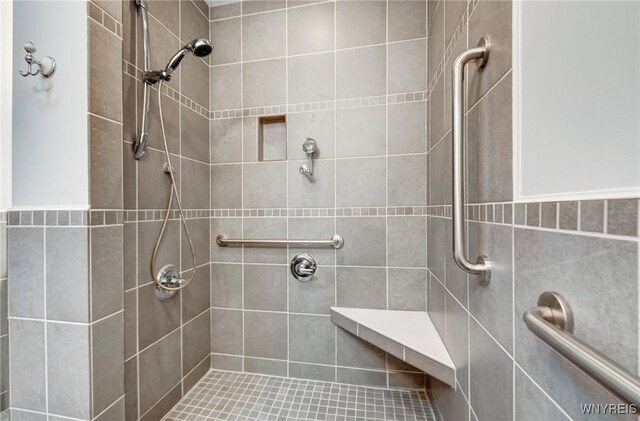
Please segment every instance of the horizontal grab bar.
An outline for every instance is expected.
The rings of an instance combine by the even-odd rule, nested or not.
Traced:
[[[529,329],[537,336],[552,348],[582,370],[610,392],[626,402],[640,406],[640,378],[631,374],[618,364],[579,340],[573,334],[573,314],[569,305],[561,295],[555,292],[545,292],[538,298],[538,306],[527,311],[523,314],[523,319]]]
[[[344,243],[343,237],[337,234],[328,240],[308,240],[286,239],[271,240],[267,239],[231,239],[222,234],[217,236],[216,241],[218,245],[222,247],[233,246],[260,247],[279,247],[294,246],[317,247],[332,247],[335,249],[339,249],[343,247]]]

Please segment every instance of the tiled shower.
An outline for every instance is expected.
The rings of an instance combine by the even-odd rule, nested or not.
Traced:
[[[23,64],[22,38],[30,32],[17,26],[32,14],[65,13],[86,45],[84,84],[65,78],[65,59],[50,82],[54,89],[14,88],[14,110],[14,167],[40,166],[55,174],[55,162],[27,151],[37,135],[15,114],[30,112],[28,95],[46,95],[60,101],[62,88],[79,90],[77,104],[66,116],[80,127],[74,132],[61,120],[70,170],[61,183],[14,170],[14,201],[0,219],[0,410],[11,409],[12,420],[55,420],[318,419],[564,420],[585,418],[579,403],[624,403],[533,335],[521,320],[543,291],[559,291],[570,303],[576,315],[575,335],[634,374],[638,374],[639,194],[621,198],[616,191],[564,200],[520,200],[514,188],[518,162],[515,158],[515,4],[505,0],[250,0],[226,2],[194,0],[148,0],[151,68],[162,68],[169,57],[194,38],[208,38],[215,49],[208,57],[186,57],[161,89],[164,129],[196,256],[194,281],[167,301],[158,300],[149,264],[170,196],[158,103],[158,84],[150,88],[149,146],[142,160],[132,158],[142,122],[144,62],[143,31],[139,5],[129,0],[90,0],[14,3],[14,61]],[[332,317],[332,307],[427,313],[455,366],[455,381],[451,386],[407,362],[406,354],[380,340],[365,340]],[[489,255],[493,264],[491,283],[483,285],[460,269],[452,256],[452,66],[457,55],[475,46],[482,35],[491,38],[491,56],[484,70],[470,63],[465,74],[466,255]],[[192,270],[189,245],[175,201],[158,255],[159,266],[176,263],[187,277]],[[217,236],[239,239],[328,239],[336,233],[344,238],[344,248],[272,247],[220,247]],[[300,282],[291,274],[290,259],[306,251],[318,261],[317,273],[310,282]],[[312,175],[301,174],[300,167],[308,162],[302,144],[309,138],[316,141]],[[34,120],[44,126],[56,100],[36,112]],[[66,199],[65,192],[85,182],[80,200]],[[63,54],[41,36],[42,54]],[[49,21],[40,25],[44,32],[56,26]],[[634,419],[628,412],[609,419]]]

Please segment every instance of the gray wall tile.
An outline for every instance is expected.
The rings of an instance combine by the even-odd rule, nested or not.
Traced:
[[[383,369],[386,365],[385,353],[380,349],[368,343],[346,331],[341,328],[337,328],[337,361],[339,366],[353,367],[373,369]]]
[[[427,233],[426,218],[419,216],[387,217],[387,222],[388,262],[389,266],[404,267],[426,267],[427,252],[426,248],[427,244]]]
[[[12,406],[42,412],[46,412],[46,388],[45,381],[46,377],[45,360],[45,322],[15,319],[11,319],[10,324],[11,333],[9,337],[10,341],[11,381],[10,389]]]
[[[470,340],[474,345],[470,351],[470,402],[479,419],[499,419],[513,412],[513,372],[514,366],[512,361],[472,318],[470,325]],[[490,388],[485,387],[487,378],[492,379]]]
[[[398,93],[422,91],[426,89],[427,84],[426,79],[426,40],[418,40],[391,44],[388,47],[388,93]]]
[[[264,163],[248,164],[244,166],[243,179],[243,203],[246,208],[261,208],[286,207],[286,199],[287,195],[286,184],[286,177],[287,165],[283,162],[274,162],[272,163]]]
[[[8,230],[8,276],[11,281],[9,285],[9,316],[43,318],[44,314],[44,250],[45,244],[43,228],[10,228]]]
[[[388,158],[388,206],[423,206],[427,204],[426,193],[426,165],[427,157],[423,154],[415,155],[393,156]]]
[[[99,319],[122,309],[123,305],[123,281],[122,277],[123,245],[123,237],[122,226],[111,226],[107,227],[91,227],[91,274],[92,320]]]
[[[287,306],[287,267],[283,265],[246,265],[244,269],[244,308],[255,310],[286,311]]]
[[[508,350],[512,349],[513,341],[512,337],[513,313],[511,306],[513,295],[513,272],[512,249],[513,229],[509,227],[489,224],[475,223],[469,223],[468,233],[469,255],[473,259],[480,255],[487,255],[494,263],[490,287],[481,284],[472,276],[469,285],[469,310],[485,328]],[[519,318],[515,323],[519,323]]]
[[[90,378],[91,373],[90,364],[89,331],[88,326],[74,325],[59,323],[47,323],[47,361],[48,411],[65,416],[86,419],[91,417],[90,393],[91,389]],[[121,357],[118,364],[123,365]]]
[[[532,382],[520,368],[515,368],[515,417],[522,420],[533,421],[543,419],[564,420],[569,419],[548,397],[544,395],[541,389]]]
[[[159,301],[155,295],[155,284],[149,284],[138,289],[138,319],[139,345],[140,349],[144,349],[162,337],[169,333],[180,325],[180,304],[179,300],[175,300]]]
[[[505,201],[509,201],[513,199],[512,141],[511,92],[512,84],[511,77],[507,76],[468,114],[467,121],[467,190],[469,203]]]
[[[388,3],[388,41],[396,41],[426,37],[426,7],[427,1],[415,1],[393,1]]]
[[[426,311],[427,284],[426,275],[426,271],[422,269],[400,269],[390,268],[388,272],[388,305],[390,310]]]
[[[88,228],[46,228],[47,278],[47,318],[53,320],[79,322],[89,322],[89,262],[88,253],[89,247]]]
[[[102,320],[92,326],[91,346],[92,350],[92,367],[93,415],[95,416],[111,405],[125,393],[124,384],[124,351],[123,314],[119,313]]]
[[[232,119],[211,120],[211,163],[233,163],[242,161],[242,118],[230,118]]]
[[[288,43],[288,54],[301,54],[333,50],[334,46],[334,3],[327,3],[292,9],[288,11],[287,19]],[[308,28],[314,28],[311,32]]]
[[[580,231],[599,232],[604,232],[604,210],[605,202],[601,200],[580,201]]]
[[[230,264],[223,264],[213,263],[211,266],[211,307],[236,308],[242,308],[242,265]]]
[[[242,105],[242,76],[240,64],[229,64],[231,65],[216,66],[212,67],[210,76],[211,84],[211,106],[212,110],[222,110],[238,108]]]
[[[607,233],[611,234],[633,236],[638,236],[638,210],[639,204],[637,199],[623,199],[619,200],[607,200]]]
[[[285,59],[270,60],[245,63],[242,70],[243,80],[243,107],[249,107],[286,104],[286,66]]]
[[[275,11],[275,12],[259,14],[242,17],[242,50],[243,60],[254,60],[280,57],[286,55],[286,15],[285,11]]]
[[[208,264],[197,268],[195,276],[189,287],[184,289],[181,291],[182,297],[182,322],[185,323],[201,313],[210,307],[210,293],[210,268]],[[190,275],[190,271],[184,275]],[[190,261],[187,265],[191,265]]]
[[[420,102],[393,104],[388,105],[388,152],[391,154],[396,154],[417,153],[426,152],[426,102]],[[405,3],[418,3],[420,2],[409,1]]]
[[[345,48],[384,43],[386,40],[386,3],[374,1],[359,1],[357,2],[336,2],[336,28],[337,48]]]
[[[336,274],[337,290],[337,306],[342,307],[372,308],[379,309],[386,309],[386,270],[382,268],[344,267],[339,267]]]
[[[302,363],[289,363],[289,376],[295,378],[310,379],[314,380],[335,382],[335,368],[323,365],[318,365]]]
[[[183,360],[182,365],[183,375],[194,369],[210,352],[210,345],[211,317],[208,310],[184,325],[182,336],[182,356]]]
[[[332,52],[294,57],[288,58],[288,102],[293,104],[300,103],[326,101],[334,99],[335,73],[335,54]]]
[[[385,218],[377,217],[345,217],[343,218],[337,218],[337,232],[346,239],[344,247],[337,252],[337,264],[342,265],[365,266],[383,266],[385,261],[386,247],[386,229]]]
[[[374,158],[353,158],[336,160],[336,207],[367,207],[384,206],[386,202],[386,162],[385,158],[372,157]],[[364,178],[363,174],[368,174]]]
[[[241,34],[240,29],[241,27],[240,18],[229,19],[211,22],[210,27],[210,33],[211,39],[215,40],[215,47],[211,55],[211,61],[213,65],[239,62],[241,59]]]
[[[335,335],[335,325],[331,322],[330,318],[325,316],[295,315],[291,314],[289,321],[289,359],[293,361],[326,364],[330,365],[335,363],[336,354]]]
[[[177,331],[167,336],[147,349],[140,353],[139,360],[139,382],[140,410],[143,414],[154,405],[180,381],[181,372],[180,349],[180,333]]]
[[[231,164],[229,165],[215,165],[211,166],[211,209],[238,209],[242,207],[242,166],[238,164]]]
[[[286,361],[254,358],[244,357],[244,367],[246,372],[258,373],[268,375],[282,376],[283,377],[287,375],[287,365]]]
[[[371,96],[382,95],[386,93],[386,46],[376,46],[370,47],[338,51],[336,54],[336,86],[338,99],[366,97]],[[350,3],[357,4],[356,2],[348,2]]]
[[[386,131],[385,106],[377,106],[375,107],[369,107],[345,109],[336,111],[336,156],[341,158],[346,157],[357,157],[377,155],[384,155],[386,148]]]
[[[283,359],[287,358],[288,347],[286,339],[287,335],[287,315],[284,313],[272,313],[244,311],[244,349],[245,355],[250,356],[266,358]]]
[[[387,383],[386,378],[387,376],[385,372],[379,371],[362,370],[347,368],[338,368],[337,377],[337,381],[340,383],[344,383],[360,385],[372,386],[385,387]]]
[[[227,354],[242,354],[243,348],[243,312],[236,310],[223,310],[214,308],[211,311],[212,322],[211,320],[211,348],[212,352],[217,352]]]

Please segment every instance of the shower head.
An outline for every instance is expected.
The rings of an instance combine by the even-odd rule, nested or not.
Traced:
[[[198,57],[203,57],[207,56],[212,52],[213,48],[209,40],[202,38],[198,38],[193,40],[183,47],[170,59],[165,68],[165,74],[170,77],[171,74],[178,66],[187,53],[191,53]]]

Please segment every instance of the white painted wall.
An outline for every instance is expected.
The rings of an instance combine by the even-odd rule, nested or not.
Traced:
[[[515,184],[516,196],[519,200],[550,198],[631,197],[640,195],[640,1],[525,1],[517,3],[515,19],[514,67],[516,74],[514,90],[516,143]]]
[[[13,7],[13,2],[10,0],[0,1],[0,57],[2,57],[2,64],[0,67],[0,212],[8,209],[11,205],[11,138],[12,127],[11,123],[12,117],[12,35],[13,27],[12,23]]]
[[[88,190],[88,133],[87,125],[88,97],[88,46],[86,1],[40,1],[16,0],[14,4],[13,41],[13,66],[10,70],[13,76],[13,171],[12,208],[87,208],[89,203]],[[19,76],[18,70],[25,67],[23,43],[31,40],[38,49],[35,57],[52,56],[58,65],[55,75],[49,79]]]

